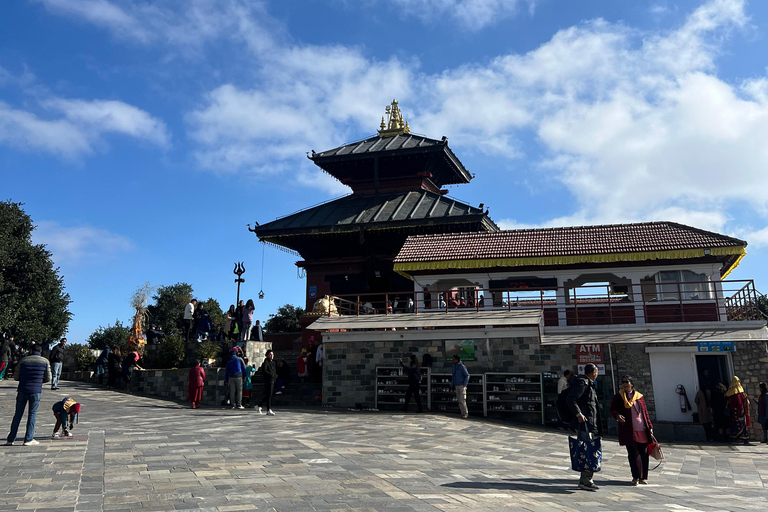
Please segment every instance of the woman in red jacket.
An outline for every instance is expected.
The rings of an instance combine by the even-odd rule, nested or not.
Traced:
[[[750,444],[750,437],[749,430],[751,423],[748,397],[741,385],[740,379],[735,375],[728,390],[725,394],[730,415],[730,434],[732,442],[737,442],[741,441],[745,444]]]
[[[198,408],[203,398],[203,389],[205,382],[205,372],[204,367],[200,366],[199,361],[195,361],[194,366],[190,369],[189,376],[189,382],[188,389],[189,397],[188,401],[191,402],[193,409]]]
[[[620,445],[626,446],[633,480],[631,485],[648,484],[649,454],[648,447],[653,433],[653,429],[643,395],[634,389],[633,381],[628,375],[621,378],[621,390],[613,397],[609,413],[618,421],[618,436]]]

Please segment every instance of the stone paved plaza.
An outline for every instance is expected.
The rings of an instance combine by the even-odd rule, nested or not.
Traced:
[[[331,510],[514,510],[663,511],[764,510],[768,507],[768,445],[738,446],[667,445],[667,462],[651,475],[649,486],[632,487],[624,449],[611,439],[604,441],[604,470],[594,479],[601,489],[595,493],[577,490],[577,474],[569,469],[566,433],[448,416],[341,411],[332,409],[278,410],[275,417],[260,416],[253,410],[237,411],[214,408],[194,410],[177,403],[115,392],[81,383],[63,382],[59,391],[44,390],[37,423],[38,446],[21,447],[21,441],[0,451],[0,510],[74,511],[157,511],[190,509],[212,511],[266,510],[292,511]],[[51,404],[69,393],[84,405],[73,439],[50,440],[53,423]],[[13,412],[16,383],[2,380],[0,387],[1,432],[6,436]]]

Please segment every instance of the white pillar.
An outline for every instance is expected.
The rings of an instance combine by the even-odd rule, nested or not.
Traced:
[[[646,323],[645,318],[644,302],[642,290],[642,285],[639,277],[633,276],[631,279],[632,294],[634,306],[634,311],[636,323],[638,325],[643,325]]]

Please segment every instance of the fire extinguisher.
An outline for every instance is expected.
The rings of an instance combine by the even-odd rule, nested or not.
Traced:
[[[680,396],[680,404],[681,412],[685,413],[691,410],[692,408],[686,393],[685,387],[682,385],[677,385],[676,389],[676,393]]]

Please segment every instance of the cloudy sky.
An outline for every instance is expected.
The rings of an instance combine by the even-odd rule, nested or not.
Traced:
[[[348,189],[319,171],[304,155],[375,134],[385,105],[396,97],[413,131],[434,138],[444,136],[476,180],[450,189],[451,197],[476,205],[483,202],[503,228],[672,220],[747,239],[749,255],[731,278],[756,280],[759,290],[768,293],[768,195],[766,184],[768,155],[768,2],[737,0],[666,0],[630,2],[543,0],[20,0],[0,4],[0,199],[22,202],[38,226],[34,240],[49,245],[74,302],[69,340],[79,342],[100,325],[130,320],[129,295],[146,280],[155,286],[187,281],[201,298],[216,297],[224,307],[234,301],[233,262],[246,262],[244,297],[255,297],[262,288],[267,297],[256,305],[262,321],[282,303],[302,304],[305,282],[297,277],[293,256],[260,245],[248,227],[348,193]]]

